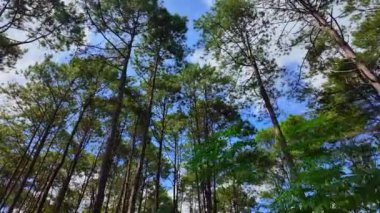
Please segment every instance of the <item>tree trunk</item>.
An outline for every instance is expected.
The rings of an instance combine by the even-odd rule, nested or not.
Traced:
[[[361,61],[357,57],[356,53],[352,48],[345,40],[343,36],[339,33],[337,29],[333,27],[322,14],[313,8],[306,8],[310,11],[311,15],[315,18],[319,25],[320,29],[328,33],[334,39],[337,44],[337,46],[343,56],[347,59],[354,63],[357,68],[360,75],[364,77],[368,82],[377,92],[380,96],[380,80],[378,76],[372,71]],[[338,25],[337,21],[335,25]]]
[[[92,175],[95,171],[97,163],[98,160],[100,155],[101,151],[99,151],[97,154],[90,171],[87,175],[87,177],[81,188],[81,192],[80,192],[74,212],[77,213],[80,207],[80,205],[82,201],[87,188]],[[100,146],[99,150],[102,150],[103,144],[102,142],[101,148]],[[54,212],[57,213],[59,212]]]
[[[212,198],[211,181],[209,177],[208,177],[206,182],[205,185],[205,191],[206,205],[207,213],[212,213],[213,211]]]
[[[202,209],[201,194],[200,190],[199,181],[198,173],[199,172],[195,171],[197,190],[197,195],[198,207],[198,211],[201,212],[202,212],[203,208]]]
[[[29,150],[33,143],[34,139],[36,136],[41,125],[40,121],[37,126],[33,132],[31,137],[25,150],[15,169],[13,171],[5,187],[4,192],[0,194],[0,210],[4,207],[6,199],[7,199],[9,193],[13,190],[26,167],[27,164],[25,163]],[[22,165],[24,165],[24,166],[21,171],[19,171]],[[17,179],[16,177],[17,174]]]
[[[136,148],[137,136],[137,131],[139,124],[140,120],[140,116],[139,114],[137,118],[136,118],[133,135],[131,145],[131,151],[129,157],[127,166],[126,171],[126,183],[124,193],[122,200],[121,212],[127,212],[128,208],[128,204],[130,193],[130,180],[132,173],[132,164]]]
[[[54,135],[49,144],[42,159],[39,163],[38,168],[35,172],[32,183],[30,185],[25,196],[24,200],[28,199],[29,195],[33,190],[34,186],[35,195],[30,196],[30,204],[26,210],[28,212],[34,212],[37,207],[37,205],[42,196],[42,192],[46,186],[47,181],[50,177],[50,167],[46,168],[44,165],[46,158],[47,158],[51,148],[54,143],[55,139],[58,135],[60,130],[62,127],[64,122],[62,122],[60,126]],[[57,162],[58,162],[58,157],[54,159],[54,161],[50,164],[52,169]],[[21,206],[17,207],[21,209],[25,203],[21,203]]]
[[[177,145],[177,164],[177,180],[176,189],[177,187],[176,194],[176,202],[177,212],[179,208],[180,209],[179,212],[180,212],[182,208],[183,194],[184,193],[181,193],[181,197],[179,197],[180,193],[180,188],[181,172],[180,174],[181,168],[180,166],[181,162],[181,150],[179,145]]]
[[[268,95],[263,82],[262,81],[260,72],[256,62],[255,58],[251,57],[251,61],[253,68],[254,74],[258,83],[259,86],[260,94],[263,100],[268,113],[270,116],[273,125],[274,131],[277,141],[278,141],[282,151],[286,166],[289,170],[289,175],[291,178],[293,174],[294,164],[293,158],[289,152],[287,142],[284,136],[275,112]]]
[[[208,99],[209,101],[208,94],[208,90],[207,86],[203,89],[204,91],[204,111],[203,124],[204,138],[204,142],[208,143],[210,141],[208,141],[210,133],[210,128],[209,119],[208,114],[209,116],[209,110]],[[214,208],[213,206],[212,193],[211,178],[212,174],[207,173],[207,178],[205,184],[206,188],[205,188],[206,208],[208,213],[212,213]],[[206,165],[207,170],[208,170],[212,171],[210,166],[207,162]]]
[[[66,194],[68,189],[69,189],[69,185],[73,174],[74,174],[75,169],[81,154],[85,146],[89,140],[89,139],[87,136],[88,132],[87,134],[86,132],[82,139],[74,156],[73,161],[72,161],[66,177],[63,181],[62,185],[58,193],[54,206],[54,212],[59,213],[64,200]]]
[[[216,189],[216,175],[214,171],[213,178],[213,212],[216,213],[218,212],[217,207],[217,198],[216,194],[217,196]]]
[[[21,194],[23,191],[25,185],[30,175],[31,174],[36,163],[40,153],[43,148],[48,137],[50,133],[50,131],[53,126],[54,121],[58,112],[63,101],[61,100],[60,102],[54,111],[51,117],[42,137],[38,145],[35,153],[27,171],[22,180],[11,205],[8,210],[8,213],[12,213],[21,196]]]
[[[117,140],[117,134],[119,130],[120,121],[119,120],[123,107],[124,95],[124,91],[127,84],[127,70],[134,40],[134,33],[132,33],[130,41],[127,48],[128,48],[126,56],[124,59],[124,64],[122,69],[120,81],[118,89],[118,94],[115,109],[112,117],[110,130],[110,134],[107,140],[105,151],[103,157],[100,171],[98,184],[97,193],[94,204],[93,213],[101,213],[101,211],[104,199],[104,193],[109,175],[111,164],[112,166],[112,161],[114,153],[114,150],[116,150],[119,144],[119,140]]]
[[[104,213],[108,213],[109,206],[109,202],[110,202],[112,192],[115,179],[117,178],[115,177],[111,177],[111,180],[109,186],[108,193],[106,199],[105,209]]]
[[[161,168],[162,154],[163,148],[163,144],[165,131],[166,107],[166,103],[164,103],[163,106],[163,113],[162,122],[161,120],[162,125],[158,141],[159,145],[159,149],[157,157],[157,170],[156,174],[155,191],[155,212],[157,212],[159,208],[160,198],[159,200],[160,190],[160,186]]]
[[[44,190],[42,196],[42,197],[38,206],[37,212],[40,213],[43,211],[43,208],[47,197],[51,187],[52,187],[54,181],[62,167],[63,166],[69,151],[70,146],[71,146],[79,126],[87,109],[90,105],[95,94],[96,93],[92,93],[86,100],[78,116],[78,119],[75,124],[74,127],[71,132],[68,142],[67,142],[62,155],[59,163],[53,171],[51,176],[47,182],[47,186]],[[85,137],[84,135],[82,140],[81,141],[81,145],[85,140],[86,135]]]
[[[121,190],[116,206],[116,212],[120,212],[120,211],[122,208],[122,203],[125,193],[127,182],[128,170],[128,164],[127,166],[126,171],[123,176],[122,190]],[[129,159],[128,161],[127,165],[129,162]]]
[[[52,114],[49,118],[48,123],[45,129],[41,138],[41,139],[36,146],[36,151],[29,166],[28,170],[27,170],[15,195],[12,203],[8,210],[8,213],[12,213],[21,196],[24,187],[28,179],[31,174],[38,159],[39,155],[43,148],[50,133],[50,132],[54,125],[54,122],[59,111],[64,101],[68,94],[71,89],[71,87],[75,82],[76,78],[75,78],[70,81],[68,88],[65,91],[63,95],[60,99],[58,103],[55,103],[55,108]]]
[[[145,153],[146,149],[149,140],[149,130],[151,119],[152,110],[154,97],[155,88],[156,76],[160,59],[159,52],[160,48],[159,47],[156,56],[154,68],[152,74],[150,97],[148,102],[146,119],[145,120],[145,126],[143,131],[142,144],[141,154],[137,165],[137,169],[135,179],[133,182],[134,184],[131,190],[129,202],[128,207],[128,213],[134,213],[137,196],[140,187],[140,183],[141,175],[144,165],[143,165],[145,157]]]
[[[141,213],[141,212],[143,208],[145,213],[145,206],[146,202],[144,202],[144,195],[147,193],[144,194],[145,187],[146,185],[145,181],[146,181],[147,174],[147,170],[145,170],[145,175],[143,175],[143,177],[141,181],[141,190],[139,194],[138,209],[137,213]],[[148,162],[144,163],[147,164],[147,163]],[[147,167],[148,166],[144,167],[147,168]],[[143,204],[144,203],[144,206]]]
[[[177,191],[177,181],[178,183],[177,175],[178,171],[177,170],[177,157],[178,145],[178,141],[177,137],[174,137],[174,163],[173,180],[173,213],[177,213],[178,207],[178,203],[177,196],[176,196],[178,192]]]
[[[201,144],[200,133],[199,120],[197,106],[197,99],[195,93],[193,93],[191,94],[194,110],[195,108],[195,116],[194,114],[195,122],[195,133],[196,141],[193,142],[193,146],[195,149],[196,144]],[[196,178],[197,190],[198,210],[200,213],[203,212],[204,209],[202,205],[202,199],[203,201],[203,205],[205,202],[204,203],[203,188],[203,184],[199,177],[197,169],[196,168],[195,174]],[[201,191],[201,186],[202,188],[202,194]]]

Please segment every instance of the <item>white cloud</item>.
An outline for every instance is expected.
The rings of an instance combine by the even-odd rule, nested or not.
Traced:
[[[206,6],[211,7],[212,7],[215,1],[213,0],[202,0],[202,1]]]
[[[189,56],[189,61],[192,63],[197,63],[201,65],[202,66],[206,65],[210,65],[216,67],[218,66],[218,63],[214,57],[213,59],[213,56],[205,52],[205,50],[201,48],[197,49]]]
[[[13,68],[9,68],[4,72],[0,72],[0,83],[14,82],[25,83],[25,80],[23,76],[19,74],[17,74],[17,71],[24,70],[29,66],[42,61],[45,57],[48,54],[53,52],[43,47],[37,42],[34,42],[29,44],[23,45],[20,47],[24,50],[28,50],[27,51],[16,63],[15,67]],[[22,37],[19,32],[10,32],[9,35],[12,38],[18,40],[22,40]]]
[[[53,51],[41,46],[38,41],[36,41],[31,43],[19,46],[22,50],[26,50],[26,52],[17,62],[14,68],[9,68],[3,72],[0,71],[0,84],[10,82],[14,82],[25,83],[25,78],[21,75],[16,73],[19,71],[24,70],[30,66],[43,61],[48,54],[54,55],[53,59],[60,60],[61,57],[69,55],[75,49],[71,48],[70,50],[63,52],[59,52]],[[7,36],[15,40],[22,41],[27,39],[26,33],[18,30],[10,30],[7,32]],[[84,42],[90,42],[92,34],[92,32],[87,28],[84,29],[85,33]],[[78,0],[64,0],[64,3],[67,4],[71,3],[73,4],[77,4]],[[81,13],[83,11],[79,6],[78,9]]]

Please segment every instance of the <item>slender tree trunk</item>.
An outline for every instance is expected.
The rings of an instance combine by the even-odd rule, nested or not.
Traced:
[[[70,81],[69,86],[65,91],[63,95],[55,106],[56,106],[52,114],[44,131],[40,141],[38,143],[35,154],[34,155],[27,171],[22,180],[13,200],[13,201],[8,210],[8,213],[12,213],[18,202],[20,198],[26,183],[33,170],[39,156],[39,155],[43,148],[50,133],[50,132],[54,125],[54,122],[59,111],[64,101],[68,94],[71,89],[71,87],[75,82],[76,78],[75,78]]]
[[[199,178],[198,173],[199,172],[195,171],[196,179],[197,190],[197,194],[198,208],[199,212],[202,212],[203,208],[202,209],[201,195],[199,183]]]
[[[149,130],[151,119],[152,110],[154,97],[155,88],[156,76],[160,59],[159,52],[160,48],[159,47],[156,56],[155,63],[152,75],[150,96],[147,108],[147,113],[145,121],[145,126],[143,131],[142,144],[141,154],[137,165],[137,169],[133,187],[132,186],[128,207],[128,213],[134,213],[136,204],[137,195],[140,187],[140,183],[141,175],[144,165],[143,165],[145,157],[145,153],[146,149],[149,140]]]
[[[177,198],[176,194],[177,194],[177,161],[177,145],[178,147],[177,137],[174,137],[174,163],[173,180],[173,213],[177,213],[178,207]]]
[[[95,201],[96,197],[95,199],[96,193],[96,187],[90,187],[91,198],[90,199],[90,203],[89,207],[90,211],[94,209],[94,205]]]
[[[118,93],[114,112],[112,116],[110,131],[110,134],[107,141],[105,150],[102,161],[99,177],[97,193],[94,204],[93,213],[101,213],[101,211],[104,199],[104,193],[109,175],[111,164],[112,166],[112,161],[114,153],[114,150],[116,150],[119,144],[119,140],[117,140],[117,134],[119,130],[120,121],[119,120],[123,107],[124,94],[125,88],[127,84],[127,70],[132,50],[132,46],[134,41],[134,33],[132,33],[130,41],[127,48],[128,48],[126,56],[124,59],[124,64],[122,69],[120,81],[118,89]]]
[[[161,120],[162,125],[158,141],[159,145],[159,147],[157,159],[157,170],[156,174],[155,191],[155,212],[157,212],[159,208],[160,198],[159,200],[160,190],[160,186],[161,168],[162,154],[163,148],[164,136],[165,132],[165,128],[166,124],[165,125],[166,113],[166,103],[164,103],[163,106],[163,113],[162,122]]]
[[[44,210],[43,209],[46,199],[56,177],[64,164],[69,151],[69,149],[72,144],[77,131],[80,124],[87,109],[90,105],[95,94],[96,93],[92,93],[86,100],[79,114],[78,119],[75,124],[73,129],[71,132],[68,142],[67,142],[63,153],[61,159],[59,163],[53,171],[51,176],[47,182],[47,186],[44,190],[42,196],[42,197],[38,206],[37,212],[40,213]],[[81,142],[82,144],[85,140],[85,136],[84,135],[83,138]]]
[[[197,106],[197,99],[195,93],[195,92],[191,94],[193,105],[195,112],[194,119],[195,117],[195,136],[196,140],[193,145],[195,149],[195,146],[196,144],[200,145],[201,144],[200,133],[199,120]],[[203,204],[205,204],[204,200],[203,191],[203,184],[199,177],[198,171],[196,168],[195,174],[196,178],[197,190],[198,209],[200,213],[203,212],[204,209],[202,205],[202,201],[203,199]],[[201,191],[201,187],[202,189],[202,194]]]
[[[180,212],[182,208],[183,194],[181,189],[181,197],[179,197],[180,193],[181,181],[180,183],[181,177],[181,172],[180,174],[181,168],[180,166],[181,162],[181,149],[180,144],[177,145],[177,164],[177,182],[176,189],[177,187],[176,194],[176,199],[177,205],[176,203],[177,208],[177,212],[179,208],[179,212]],[[178,143],[179,143],[180,143],[180,139],[178,139]]]
[[[189,213],[193,213],[193,197],[191,196],[189,200]]]
[[[131,187],[128,204],[128,213],[133,213],[135,212],[136,202],[138,195],[139,194],[141,178],[142,174],[141,174],[143,170],[145,157],[145,153],[148,141],[148,136],[143,136],[141,153],[139,159],[137,166],[135,177],[133,181],[133,185]],[[150,115],[147,116],[150,117]]]
[[[51,140],[42,159],[39,163],[38,168],[35,173],[33,179],[32,177],[33,180],[29,187],[25,196],[24,200],[28,199],[32,191],[33,193],[33,188],[35,188],[34,191],[35,191],[34,195],[31,195],[29,200],[30,200],[29,204],[30,204],[26,209],[27,212],[33,212],[35,211],[40,200],[42,196],[42,193],[47,184],[48,179],[49,179],[51,174],[48,172],[55,166],[58,161],[58,157],[56,157],[52,163],[46,168],[45,161],[48,156],[49,153],[51,148],[54,143],[55,139],[58,135],[60,131],[60,130],[64,124],[64,122],[62,122],[60,126],[54,135],[54,136]],[[23,202],[17,208],[22,209],[25,202]]]
[[[97,154],[90,171],[87,175],[87,177],[83,184],[82,183],[81,191],[78,198],[75,209],[75,211],[73,212],[77,213],[80,207],[81,201],[82,203],[83,198],[88,186],[90,180],[96,169],[97,163],[101,153],[101,151],[99,151]],[[103,144],[102,142],[101,148],[100,146],[99,150],[102,150]],[[57,213],[59,212],[54,212]]]
[[[81,154],[89,139],[87,136],[88,132],[87,134],[86,132],[82,139],[74,156],[73,161],[72,161],[67,175],[63,181],[62,185],[58,193],[54,206],[54,212],[58,213],[59,212],[64,200],[66,194],[68,189],[69,189],[69,185],[73,174],[74,174],[75,169]]]
[[[139,199],[138,204],[137,213],[141,213],[143,208],[144,211],[145,210],[145,206],[144,206],[146,202],[144,202],[144,197],[145,183],[142,183],[141,188],[139,195]]]
[[[106,198],[105,211],[103,212],[108,213],[110,198],[111,200],[112,189],[113,191],[114,180],[117,178],[115,177],[111,177],[111,180],[109,186],[108,193]]]
[[[30,207],[27,210],[27,212],[36,212],[36,210],[39,206],[43,197],[44,192],[47,187],[48,187],[48,183],[52,175],[51,173],[47,172],[45,172],[46,176],[44,179],[42,175],[42,179],[39,181],[40,186],[39,189],[36,190],[40,192],[39,194],[38,192],[38,196],[34,195],[33,194],[31,199],[37,197]],[[58,158],[57,158],[52,165],[56,165],[57,162],[58,164]],[[35,183],[36,178],[37,180],[37,174],[36,177],[33,181],[33,186]],[[50,168],[48,168],[47,171],[50,171]],[[53,171],[53,166],[51,168]],[[28,192],[28,194],[31,190],[31,189]]]
[[[144,174],[142,179],[141,182],[141,190],[139,194],[138,209],[138,211],[136,212],[140,213],[142,209],[143,205],[143,201],[144,203],[144,213],[145,211],[145,206],[146,202],[144,202],[144,195],[148,193],[144,193],[145,188],[146,184],[147,172],[147,164],[148,164],[146,160],[145,162],[146,166],[145,167],[145,174]]]
[[[36,205],[38,201],[40,198],[40,193],[39,193],[45,186],[46,181],[40,180],[38,180],[39,176],[45,177],[43,176],[46,175],[46,177],[49,177],[48,168],[45,172],[44,169],[44,164],[46,159],[55,140],[58,135],[59,132],[64,124],[62,121],[60,125],[57,129],[48,146],[42,159],[39,163],[37,167],[37,169],[34,173],[33,181],[32,182],[28,188],[24,200],[18,208],[21,210],[26,203],[27,200],[31,201],[29,203],[30,205],[26,208],[28,212],[35,210]],[[29,198],[29,196],[33,189],[36,185],[36,181],[38,183],[42,183],[42,185],[34,190],[36,195]],[[54,166],[57,161],[57,157],[52,164]],[[36,200],[35,197],[37,194],[38,194],[38,196]]]
[[[208,94],[208,90],[207,85],[204,89],[204,105],[203,110],[204,108],[203,126],[204,138],[204,142],[206,142],[207,144],[209,137],[210,133],[209,120],[208,116],[209,112],[209,108],[208,101],[209,101]],[[207,178],[205,183],[205,187],[206,207],[208,213],[214,212],[213,211],[212,190],[211,182],[211,178],[212,174],[207,174]],[[210,170],[211,168],[209,164],[207,162],[206,165],[207,170]]]
[[[126,184],[123,199],[123,204],[121,208],[122,210],[122,212],[127,212],[128,208],[128,203],[130,195],[130,180],[132,173],[132,165],[135,152],[136,148],[137,136],[137,131],[139,124],[140,120],[140,116],[139,114],[136,120],[132,139],[131,148],[131,153],[130,153],[127,167],[126,172]]]
[[[53,114],[51,118],[50,119],[48,126],[46,128],[42,138],[38,145],[35,153],[27,171],[22,180],[11,205],[8,210],[8,213],[14,212],[13,211],[21,196],[21,194],[28,179],[33,170],[38,158],[41,151],[44,146],[47,139],[49,135],[50,131],[53,126],[53,123],[58,112],[61,104],[59,104],[59,106],[55,109]]]
[[[122,189],[118,198],[114,200],[113,208],[114,208],[116,212],[120,212],[120,211],[122,207],[122,203],[126,188],[127,183],[128,169],[128,165],[130,158],[129,156],[128,159],[126,163],[127,165],[125,169],[124,175],[122,177],[122,181],[123,181],[122,185]],[[134,140],[135,136],[134,132],[132,138],[132,140]],[[120,141],[121,139],[122,132],[120,135]],[[132,148],[131,151],[133,149],[133,145],[132,144]],[[133,141],[131,141],[131,145],[133,142]]]
[[[270,116],[273,126],[276,138],[279,143],[283,156],[286,165],[289,170],[289,176],[295,175],[293,170],[294,168],[294,163],[293,158],[289,152],[287,142],[281,128],[275,112],[263,82],[261,78],[261,75],[258,68],[255,58],[251,57],[251,61],[253,68],[254,74],[258,83],[260,92],[260,94],[263,100],[268,113]]]
[[[308,5],[310,4],[301,0],[302,4],[310,13],[315,19],[318,23],[320,29],[326,32],[335,40],[337,47],[345,58],[350,60],[357,68],[360,75],[364,77],[372,87],[376,90],[379,95],[380,93],[380,80],[378,76],[372,71],[361,61],[357,57],[357,55],[350,45],[346,41],[341,33],[332,24],[328,22],[325,16],[315,9]],[[334,23],[339,27],[339,23],[332,17]]]
[[[8,192],[4,197],[2,205],[1,204],[0,209],[2,209],[6,203],[6,202],[11,194],[11,193],[17,185],[17,184],[25,173],[25,172],[28,167],[28,162],[25,162],[21,170],[13,182],[14,182],[8,191]],[[37,148],[39,143],[44,135],[46,128],[45,129],[42,133],[43,134],[39,136],[37,140],[29,154],[32,158],[35,151]],[[56,135],[55,135],[52,140],[48,147],[48,151],[49,150]],[[46,155],[45,155],[42,161],[43,162],[44,162]],[[28,160],[30,160],[30,158],[25,159]],[[32,185],[33,187],[33,184]]]
[[[216,175],[214,170],[213,179],[213,212],[216,213],[218,212],[217,207],[217,198],[216,194],[217,196],[216,189]]]
[[[211,181],[209,177],[208,177],[206,182],[205,185],[205,189],[206,205],[207,213],[211,213],[213,212],[212,197]]]
[[[2,209],[8,196],[7,195],[13,190],[22,174],[27,164],[25,163],[29,150],[31,147],[41,125],[41,123],[40,121],[37,125],[37,126],[33,132],[31,137],[25,150],[23,153],[23,154],[16,167],[12,173],[5,187],[4,192],[0,194],[0,210]],[[22,165],[24,165],[23,169],[20,171],[19,171]],[[18,176],[17,178],[15,177]]]
[[[3,209],[6,204],[6,202],[9,198],[11,195],[11,194],[17,185],[17,184],[20,180],[28,167],[28,163],[26,162],[25,162],[21,170],[13,182],[13,184],[11,184],[9,189],[5,193],[3,200],[0,206],[0,209]],[[32,149],[31,153],[32,155],[37,147],[38,143],[34,145]],[[41,137],[37,140],[40,141]]]
[[[123,176],[122,190],[121,190],[116,206],[116,212],[120,212],[120,210],[122,207],[122,203],[124,196],[126,188],[127,182],[126,184],[127,180],[128,173],[127,170],[128,170],[126,167],[126,171]],[[129,159],[128,161],[127,165],[129,163]],[[127,166],[128,168],[128,165]]]

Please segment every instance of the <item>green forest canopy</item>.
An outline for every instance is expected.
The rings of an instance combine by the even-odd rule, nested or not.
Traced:
[[[0,72],[13,72],[17,64],[22,63],[26,44],[37,43],[54,53],[41,62],[18,72],[27,82],[6,82],[0,88],[0,212],[127,212],[193,212],[206,213],[227,212],[377,212],[380,208],[380,160],[379,156],[380,106],[380,4],[374,0],[289,0],[285,1],[265,0],[216,0],[208,11],[190,26],[188,17],[170,13],[163,3],[155,0],[80,0],[76,1],[42,0],[37,1],[3,0],[0,4]],[[189,61],[194,47],[188,45],[188,30],[197,30],[200,34],[198,45],[211,60],[201,64]],[[279,64],[278,59],[300,49],[306,54],[293,55],[303,61],[295,69]],[[286,100],[288,105],[302,103],[308,112],[291,115],[284,113],[278,105],[279,99]],[[72,53],[68,61],[54,59],[64,52]]]

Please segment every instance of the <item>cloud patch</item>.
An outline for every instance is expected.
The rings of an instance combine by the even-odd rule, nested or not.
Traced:
[[[215,1],[213,0],[202,0],[203,4],[204,4],[209,7],[212,7],[213,6]]]

